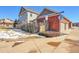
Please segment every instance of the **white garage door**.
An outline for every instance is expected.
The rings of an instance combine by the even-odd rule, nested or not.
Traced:
[[[60,25],[60,32],[64,31],[65,27],[65,25],[66,24],[62,23]]]
[[[66,30],[68,30],[68,24],[61,23],[60,26],[60,32],[62,32]]]
[[[68,30],[68,24],[66,24],[66,30]]]

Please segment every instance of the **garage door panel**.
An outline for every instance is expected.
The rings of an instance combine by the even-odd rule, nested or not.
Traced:
[[[61,23],[60,26],[60,32],[67,30],[68,30],[68,24],[64,23]]]

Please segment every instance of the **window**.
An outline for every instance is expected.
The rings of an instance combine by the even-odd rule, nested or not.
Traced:
[[[29,15],[32,17],[32,14]]]

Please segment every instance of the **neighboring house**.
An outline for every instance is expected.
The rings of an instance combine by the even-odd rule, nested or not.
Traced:
[[[48,10],[50,9],[45,8],[40,14],[37,18],[38,23],[37,21],[39,29],[38,30],[39,32],[50,31],[55,31],[62,32],[71,28],[72,26],[72,22],[62,15],[63,17],[61,19],[61,14],[60,16],[59,12],[52,10]]]
[[[36,12],[31,10],[32,9],[28,9],[24,7],[21,7],[21,9],[19,13],[18,25],[17,23],[16,28],[19,28],[24,30],[29,31],[29,32],[34,30],[33,27],[36,26],[36,20],[35,20],[39,14],[39,13]]]
[[[79,27],[79,22],[75,23],[73,23],[73,26],[75,26]]]
[[[8,28],[12,28],[13,26],[14,21],[11,20],[7,18],[3,19],[0,19],[0,26]]]

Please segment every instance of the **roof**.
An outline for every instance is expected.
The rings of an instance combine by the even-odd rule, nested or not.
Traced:
[[[19,15],[22,11],[23,10],[24,11],[25,9],[25,11],[33,13],[39,15],[39,13],[34,11],[34,10],[24,7],[21,7],[21,9]]]
[[[49,8],[44,8],[42,12],[41,12],[39,16],[41,15],[50,14],[54,13],[55,14],[59,12],[52,10],[47,9]]]
[[[35,20],[39,18],[41,16],[48,14],[50,14],[50,16],[61,15],[59,14],[63,12],[54,11],[56,10],[51,10],[47,8],[44,8],[42,12],[40,13],[38,13],[34,11],[31,9],[29,9],[25,7],[21,7],[20,13],[25,10],[26,11],[34,13],[38,15],[36,19]],[[62,15],[67,21],[72,22],[68,19],[66,19],[68,18]]]
[[[59,15],[60,12],[53,10],[47,9],[49,8],[44,8],[42,12],[41,12],[37,18],[39,18],[41,16],[48,14],[50,14],[50,16]]]
[[[68,18],[63,16],[63,19],[60,19],[60,22],[63,23],[72,23]]]
[[[72,23],[67,17],[63,16],[64,18],[65,19],[70,22]]]

